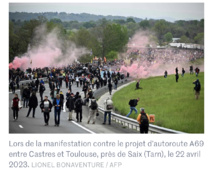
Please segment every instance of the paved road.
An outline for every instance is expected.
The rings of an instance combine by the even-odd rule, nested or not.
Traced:
[[[28,108],[22,108],[19,112],[19,117],[17,121],[13,121],[13,116],[12,111],[10,108],[11,104],[9,104],[9,133],[93,133],[91,134],[98,133],[137,133],[136,131],[130,130],[116,123],[111,122],[113,123],[110,125],[102,125],[103,121],[103,117],[102,113],[96,120],[96,124],[95,125],[91,124],[87,124],[88,115],[88,111],[89,111],[87,106],[83,106],[83,119],[81,123],[77,123],[75,120],[70,122],[69,120],[68,122],[68,112],[62,111],[61,113],[61,117],[60,126],[55,128],[54,123],[54,114],[53,109],[50,115],[49,126],[44,126],[44,122],[43,113],[41,113],[41,111],[39,107],[37,107],[35,115],[35,118],[32,118],[32,110],[30,115],[28,118],[26,117],[28,110]],[[78,91],[82,94],[82,89],[81,87],[77,87],[74,82],[74,84],[72,87],[72,92],[75,93]],[[47,95],[50,99],[49,90],[49,86],[47,83],[45,84],[46,90],[43,96]],[[65,87],[65,83],[63,81],[62,90],[64,95],[66,94],[67,90]],[[12,99],[14,95],[10,92],[9,95],[9,102],[11,103]],[[40,97],[38,92],[37,95],[38,101],[40,101]],[[19,96],[20,98],[20,92],[18,89],[16,92]],[[82,96],[83,98],[83,93]]]

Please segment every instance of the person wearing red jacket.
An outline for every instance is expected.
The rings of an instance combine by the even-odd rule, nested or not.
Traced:
[[[21,104],[17,94],[15,94],[11,104],[11,107],[13,111],[13,116],[15,122],[18,118],[18,112],[20,108],[21,110]]]

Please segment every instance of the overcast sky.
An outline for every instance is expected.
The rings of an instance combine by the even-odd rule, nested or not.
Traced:
[[[184,20],[195,19],[199,20],[204,18],[204,3],[9,3],[9,11],[12,12],[56,12],[79,13],[87,13],[106,16],[107,15],[129,16],[137,17],[142,19],[146,18],[151,19],[149,18],[160,19],[158,18],[170,19],[170,21],[183,19]]]

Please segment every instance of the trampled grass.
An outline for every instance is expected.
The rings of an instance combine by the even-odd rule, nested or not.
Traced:
[[[204,133],[204,74],[202,71],[196,78],[195,74],[191,75],[188,73],[183,77],[179,73],[179,80],[176,84],[175,75],[170,75],[166,78],[162,77],[153,77],[146,79],[141,79],[140,86],[144,89],[135,90],[136,82],[131,84],[117,92],[113,96],[113,100],[115,109],[125,116],[129,113],[129,106],[128,104],[130,99],[135,99],[139,96],[140,100],[136,108],[139,111],[141,107],[145,107],[145,112],[149,114],[155,114],[155,125],[157,125],[168,128],[185,132],[190,133]],[[195,99],[194,90],[194,84],[191,84],[198,78],[201,83],[201,87],[200,96],[198,100]],[[129,117],[136,118],[138,114],[135,114],[133,110],[133,112]]]

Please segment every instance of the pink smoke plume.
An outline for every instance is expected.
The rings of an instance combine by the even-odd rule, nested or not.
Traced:
[[[156,43],[153,40],[153,36],[154,34],[148,31],[139,31],[135,33],[131,39],[130,37],[129,43],[128,41],[127,48],[128,48],[127,53],[129,53],[133,51],[139,50],[141,53],[145,51],[143,50],[147,48],[147,46],[156,47]]]
[[[131,75],[130,76],[136,79],[146,78],[150,77],[159,76],[163,76],[166,69],[169,75],[170,74],[175,74],[175,68],[177,67],[179,71],[180,75],[182,71],[182,68],[184,68],[186,72],[189,72],[189,66],[194,64],[186,63],[168,64],[162,64],[164,63],[160,61],[157,63],[150,64],[148,61],[139,64],[136,62],[129,66],[121,66],[120,71],[121,72],[126,74],[127,72]],[[195,67],[199,67],[199,68],[202,73],[204,70],[204,65],[202,64],[200,65],[194,65],[194,70],[195,68]]]
[[[59,36],[57,28],[53,30],[49,33],[48,33],[45,25],[42,25],[37,28],[35,34],[36,32],[34,39],[40,42],[39,43],[38,45],[28,49],[27,53],[26,53],[20,57],[15,57],[13,61],[9,64],[9,68],[12,69],[12,68],[16,69],[18,68],[22,69],[33,68],[40,67],[38,68],[49,67],[53,67],[51,66],[57,67],[64,66],[70,64],[71,64],[81,56],[90,52],[85,48],[77,48],[75,44],[71,42],[65,41],[63,41]],[[65,47],[66,44],[66,49]]]
[[[138,31],[132,38],[127,45],[128,49],[126,54],[119,54],[123,56],[121,57],[126,57],[125,61],[125,65],[121,66],[120,72],[125,73],[129,72],[130,76],[136,79],[145,78],[152,76],[162,76],[167,69],[168,74],[175,74],[175,68],[178,67],[180,74],[183,67],[187,73],[189,69],[190,64],[191,66],[190,60],[200,58],[204,58],[204,54],[202,51],[192,50],[185,50],[168,48],[166,49],[158,49],[154,41],[150,39],[153,35],[148,32]],[[204,67],[203,63],[200,65],[193,65],[199,67],[200,71],[204,71]],[[135,59],[131,58],[132,57],[131,53],[136,53],[134,55]],[[131,60],[134,62],[130,65]]]

